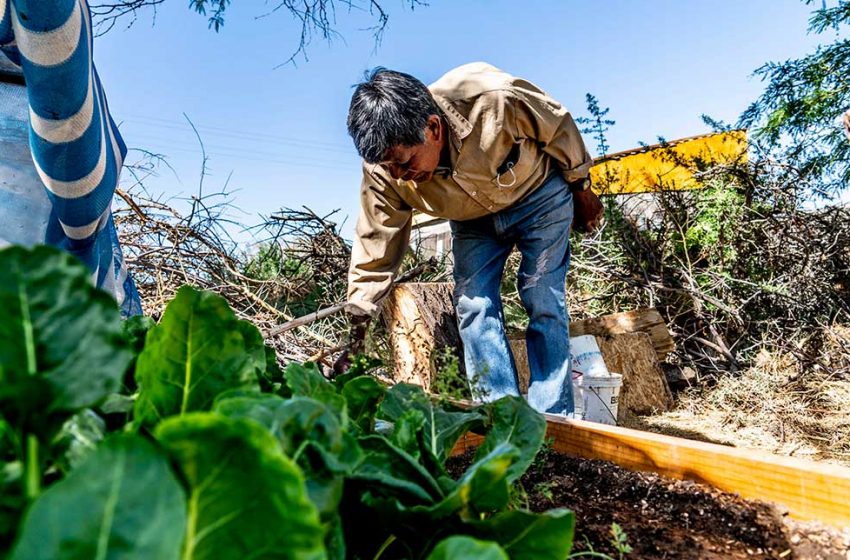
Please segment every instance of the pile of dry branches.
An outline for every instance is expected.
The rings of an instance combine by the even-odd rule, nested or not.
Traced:
[[[188,212],[181,212],[169,201],[148,196],[138,184],[133,191],[118,190],[119,200],[114,213],[127,264],[139,290],[145,314],[157,318],[181,285],[190,284],[222,295],[240,317],[255,323],[266,336],[297,314],[306,313],[343,301],[350,248],[339,234],[331,215],[321,216],[308,209],[281,211],[239,234],[250,236],[250,242],[238,242],[230,235],[236,225],[227,217],[233,205],[225,192],[193,197],[188,201]],[[280,359],[286,361],[322,358],[338,347],[346,330],[344,317],[338,314],[270,337],[267,341],[276,347]]]

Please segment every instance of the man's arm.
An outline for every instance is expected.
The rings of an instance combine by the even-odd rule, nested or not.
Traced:
[[[588,178],[593,161],[586,148],[580,133],[572,116],[563,106],[544,92],[529,82],[519,81],[514,88],[515,97],[512,104],[513,130],[516,138],[533,138],[541,144],[543,151],[549,155],[558,167],[566,182],[570,184],[579,185]],[[574,212],[573,228],[582,232],[591,232],[600,224],[604,208],[597,195],[588,188],[584,190],[577,190],[573,192]]]
[[[361,189],[361,209],[356,227],[348,278],[348,303],[346,308],[351,322],[351,329],[347,348],[334,365],[335,372],[340,373],[348,369],[351,357],[362,351],[363,343],[369,321],[378,311],[380,302],[388,293],[409,243],[412,220],[412,209],[397,196],[386,179],[368,169],[369,165],[364,165],[363,178]]]
[[[379,303],[388,293],[392,285],[393,278],[399,267],[409,243],[412,220],[412,209],[400,199],[384,177],[372,172],[365,165],[361,192],[361,208],[355,231],[348,280],[348,310],[351,315],[372,316],[377,313]]]

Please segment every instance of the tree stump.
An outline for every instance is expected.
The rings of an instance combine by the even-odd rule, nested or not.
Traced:
[[[462,371],[463,358],[452,297],[453,285],[449,283],[403,283],[395,286],[383,303],[382,318],[387,328],[394,361],[394,376],[396,381],[421,385],[426,391],[430,390],[437,368],[437,359],[439,352],[448,347],[456,351]]]

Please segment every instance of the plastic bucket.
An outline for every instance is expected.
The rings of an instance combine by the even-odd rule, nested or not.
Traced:
[[[608,376],[608,371],[595,338],[593,335],[584,335],[570,338],[570,349],[572,361],[572,377],[574,404],[574,411],[573,418],[584,419],[584,413],[585,409],[582,382],[583,378],[587,376],[597,377],[602,376]]]
[[[583,419],[588,421],[612,425],[616,425],[619,395],[622,384],[622,375],[614,373],[602,376],[584,376],[581,385]]]

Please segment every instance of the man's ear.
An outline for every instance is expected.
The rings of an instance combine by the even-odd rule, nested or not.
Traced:
[[[429,139],[435,142],[441,141],[442,132],[441,119],[438,115],[431,115],[428,119],[426,126],[427,133],[429,134]]]

